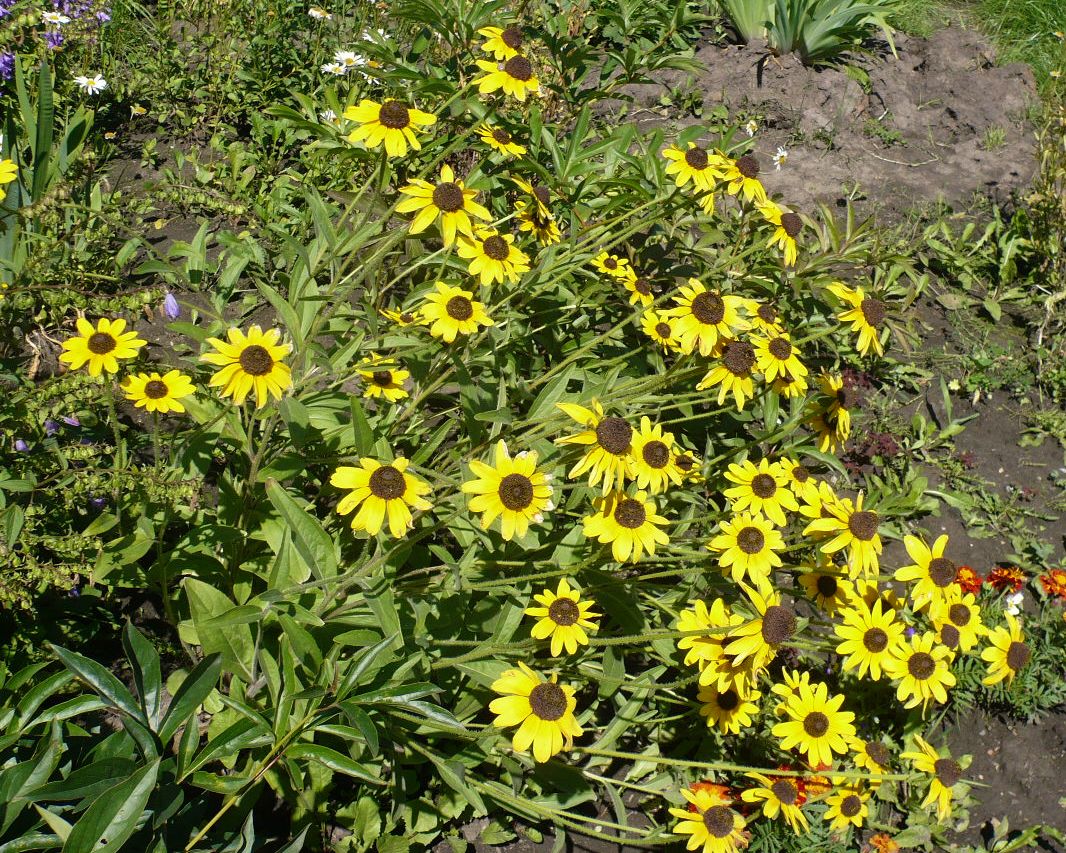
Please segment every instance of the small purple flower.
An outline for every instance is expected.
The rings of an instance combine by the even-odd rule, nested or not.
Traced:
[[[907,639],[911,639],[916,632],[915,628],[911,626],[907,626],[904,633]]]
[[[173,294],[168,291],[165,296],[163,307],[163,312],[169,320],[177,320],[181,314],[181,309],[177,300]]]
[[[111,16],[107,10],[101,10],[96,13],[97,20],[101,23],[106,23],[111,20]]]
[[[97,511],[101,510],[105,507],[107,503],[107,499],[105,497],[101,497],[97,496],[90,499],[90,505],[93,509]]]
[[[59,423],[51,419],[45,419],[44,425],[46,436],[52,436],[58,433],[60,428]]]
[[[29,445],[25,440],[21,439],[16,439],[14,443],[15,450],[23,453],[29,451]]]
[[[67,425],[74,427],[80,427],[81,425],[79,420],[74,416],[63,416],[62,419]]]
[[[0,53],[0,77],[4,80],[10,80],[14,75],[15,61],[15,57],[14,53],[8,51],[4,51]]]
[[[64,36],[58,31],[45,31],[44,36],[45,42],[49,49],[53,50],[57,50],[64,44]]]

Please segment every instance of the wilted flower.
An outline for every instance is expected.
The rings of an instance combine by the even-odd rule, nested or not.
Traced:
[[[318,6],[313,6],[308,9],[308,15],[314,19],[319,20],[332,20],[332,13]]]
[[[753,137],[758,130],[758,124],[754,119],[750,119],[743,127],[743,128],[749,137]]]

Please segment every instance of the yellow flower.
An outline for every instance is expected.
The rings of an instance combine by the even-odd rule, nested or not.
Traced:
[[[756,362],[755,350],[751,343],[741,340],[727,340],[722,343],[720,362],[709,371],[697,385],[697,390],[703,390],[719,385],[718,404],[722,405],[730,392],[734,397],[738,411],[743,411],[745,402],[754,397],[754,387],[752,372]]]
[[[631,479],[635,473],[635,463],[631,453],[634,431],[628,422],[617,416],[605,416],[600,402],[593,400],[591,410],[580,405],[557,402],[556,407],[587,429],[576,435],[557,439],[555,444],[577,444],[590,446],[582,458],[572,467],[567,476],[572,479],[589,472],[588,485],[594,487],[603,480],[602,494],[606,495],[614,489],[622,487],[626,479]]]
[[[752,337],[756,360],[756,369],[763,374],[767,381],[773,381],[779,378],[795,381],[804,379],[808,374],[808,370],[798,358],[796,349],[786,332],[779,332],[770,337]]]
[[[681,472],[685,480],[690,482],[699,483],[703,482],[702,463],[698,456],[690,452],[684,451],[675,454],[674,463]]]
[[[782,250],[784,265],[793,267],[797,261],[798,253],[796,238],[803,226],[802,221],[798,215],[781,207],[771,200],[767,199],[764,203],[758,205],[758,209],[768,223],[775,225],[776,229],[767,244],[767,248],[778,246]]]
[[[892,679],[898,681],[897,698],[909,709],[921,704],[924,708],[932,699],[941,704],[947,701],[947,689],[955,685],[956,679],[950,669],[951,651],[944,647],[936,644],[936,635],[931,632],[913,635],[909,644],[901,642],[884,664],[884,670]]]
[[[788,521],[783,510],[798,511],[799,506],[795,496],[788,487],[788,477],[780,463],[771,463],[764,457],[757,465],[749,460],[739,464],[731,463],[725,475],[726,479],[737,485],[723,491],[734,512],[749,511],[754,514],[764,515],[779,527],[784,527]]]
[[[406,327],[416,325],[425,325],[425,320],[420,311],[416,310],[412,311],[399,311],[391,309],[381,309],[380,313],[385,317],[401,327]]]
[[[149,412],[185,412],[185,408],[180,399],[190,396],[195,390],[190,377],[177,370],[171,370],[164,375],[154,372],[128,376],[121,384],[127,400],[134,402],[136,407],[144,408]]]
[[[3,201],[6,196],[6,191],[3,186],[16,180],[18,172],[17,165],[10,159],[2,159],[0,162],[0,201]]]
[[[398,202],[396,210],[401,213],[419,211],[410,226],[410,234],[417,234],[423,231],[439,217],[444,246],[449,247],[455,242],[456,232],[473,237],[474,232],[470,216],[490,221],[492,215],[481,205],[474,201],[478,191],[466,189],[462,181],[456,180],[451,166],[443,165],[440,174],[440,182],[435,185],[420,179],[412,179],[409,184],[401,188],[398,192],[412,197]]]
[[[798,836],[809,831],[809,823],[801,808],[803,797],[795,780],[788,777],[780,777],[772,778],[760,773],[750,772],[745,775],[759,783],[759,787],[750,788],[741,792],[741,798],[748,803],[762,803],[762,815],[773,821],[779,814]]]
[[[686,355],[698,348],[701,355],[710,356],[715,350],[720,338],[729,338],[736,332],[748,329],[748,322],[740,317],[739,309],[743,301],[738,297],[710,291],[696,279],[689,279],[688,285],[680,288],[681,295],[673,297],[677,306],[664,313],[676,319],[675,332],[682,350]]]
[[[641,329],[650,338],[664,348],[670,350],[679,350],[680,346],[674,329],[675,319],[651,309],[643,311],[641,319]]]
[[[644,276],[638,276],[635,271],[630,268],[625,276],[621,278],[623,286],[630,294],[629,303],[634,305],[638,303],[643,307],[647,307],[653,304],[655,298],[652,288],[651,280]]]
[[[395,538],[403,537],[413,524],[412,509],[425,511],[433,507],[423,496],[430,492],[429,485],[406,472],[409,460],[400,456],[390,463],[383,463],[367,457],[359,459],[359,467],[341,466],[331,475],[330,484],[338,488],[352,490],[337,504],[337,513],[345,515],[360,507],[351,521],[351,529],[375,535],[381,530],[387,517],[390,533]]]
[[[769,302],[761,302],[749,299],[745,301],[744,306],[750,317],[751,328],[753,333],[767,338],[775,337],[784,331],[780,318],[780,315],[775,305]]]
[[[977,645],[980,636],[985,634],[986,630],[981,620],[980,607],[972,593],[964,593],[956,583],[946,597],[931,604],[929,615],[938,634],[940,642],[952,651],[967,652]]]
[[[880,519],[877,513],[863,507],[863,496],[860,492],[854,504],[846,498],[823,504],[823,512],[828,514],[809,522],[802,535],[825,534],[834,536],[820,547],[822,552],[829,555],[848,548],[848,564],[853,578],[861,574],[875,577],[879,569],[879,556],[882,552],[883,546],[878,530]]]
[[[842,665],[845,671],[856,670],[859,677],[865,677],[868,671],[871,680],[880,680],[883,668],[896,652],[897,646],[903,641],[904,625],[895,618],[894,610],[883,611],[881,600],[876,600],[872,608],[860,601],[842,611],[842,623],[835,626],[834,632],[843,641],[836,648],[838,655],[845,656]]]
[[[537,215],[542,218],[553,218],[549,205],[551,198],[551,190],[543,184],[527,181],[520,176],[512,175],[509,179],[523,191],[536,206]]]
[[[842,608],[851,603],[855,596],[854,588],[849,581],[840,576],[836,566],[823,558],[818,567],[799,575],[798,581],[816,605],[830,615],[834,615]]]
[[[869,741],[858,739],[852,744],[855,751],[854,762],[857,767],[871,771],[875,775],[871,782],[872,788],[880,785],[880,775],[890,770],[891,760],[891,754],[889,750],[882,742],[873,740]]]
[[[954,583],[958,572],[957,564],[943,555],[949,541],[947,535],[941,535],[934,542],[931,548],[916,536],[908,535],[904,537],[904,544],[909,555],[914,562],[897,570],[894,576],[897,581],[914,584],[909,593],[916,610],[930,603],[940,603],[956,588]]]
[[[505,129],[485,123],[478,128],[478,134],[483,142],[501,153],[516,156],[523,156],[527,149],[515,142],[510,132]]]
[[[291,372],[289,367],[281,361],[292,350],[288,344],[279,344],[280,330],[270,329],[264,333],[259,325],[252,325],[246,335],[238,328],[229,328],[226,341],[209,337],[207,341],[216,351],[203,354],[201,360],[221,368],[213,374],[209,382],[210,387],[221,387],[223,396],[230,396],[240,406],[254,387],[257,401],[256,409],[264,407],[271,396],[280,400],[282,394],[291,384]]]
[[[631,498],[619,491],[594,500],[595,513],[583,518],[583,534],[589,538],[595,538],[602,544],[611,543],[613,557],[618,562],[638,562],[645,552],[654,556],[656,546],[669,544],[669,536],[658,527],[668,523],[668,519],[658,515],[654,502],[649,500],[646,492],[637,490]]]
[[[872,348],[877,355],[883,355],[883,348],[880,337],[880,328],[886,316],[886,308],[883,302],[871,296],[865,295],[863,289],[859,287],[853,290],[840,281],[828,286],[829,291],[851,307],[836,316],[841,323],[851,323],[852,331],[858,333],[857,349],[861,355],[866,355]]]
[[[716,668],[705,681],[702,677],[700,683],[704,685],[717,684],[717,665],[724,657],[723,644],[728,636],[728,629],[743,624],[743,618],[737,614],[733,614],[722,598],[716,598],[709,608],[703,600],[692,601],[692,607],[682,610],[678,618],[677,630],[685,635],[679,638],[677,644],[679,650],[687,652],[683,662],[687,665],[696,664],[701,673],[711,664]],[[718,688],[724,690],[730,681],[726,678]],[[705,636],[692,633],[697,631],[706,631]]]
[[[721,691],[714,685],[700,687],[697,697],[702,704],[699,710],[700,715],[706,718],[708,728],[716,728],[724,734],[737,734],[743,729],[751,727],[759,712],[758,701],[761,695],[757,690],[742,695],[732,687]]]
[[[518,25],[512,24],[504,28],[490,26],[479,29],[477,33],[487,39],[481,46],[482,50],[493,55],[496,60],[506,60],[518,55],[521,51],[523,43],[522,29]]]
[[[765,592],[770,590],[770,578],[773,568],[781,566],[783,562],[777,552],[784,548],[784,542],[780,532],[765,518],[747,513],[740,513],[732,518],[721,522],[721,532],[710,541],[707,549],[717,552],[720,567],[738,583],[746,580]]]
[[[819,481],[813,477],[809,469],[796,460],[785,458],[781,458],[778,463],[786,475],[787,485],[799,501],[811,502],[817,500]]]
[[[116,373],[118,369],[118,359],[135,358],[138,350],[146,345],[146,341],[138,338],[136,332],[125,332],[126,320],[101,318],[95,327],[87,320],[79,317],[76,322],[79,335],[63,342],[59,360],[75,370],[87,364],[90,376],[99,376],[101,372]]]
[[[1027,665],[1031,656],[1031,649],[1024,639],[1020,624],[1012,614],[1006,612],[1007,627],[996,627],[988,632],[988,645],[982,652],[981,658],[988,663],[988,674],[982,680],[982,684],[989,686],[1005,680],[1010,684],[1017,673]]]
[[[901,757],[912,762],[916,770],[929,774],[929,788],[926,796],[921,805],[923,809],[936,802],[938,821],[943,822],[951,813],[952,798],[963,774],[963,768],[949,754],[943,757],[927,742],[918,735],[913,735],[916,751],[902,753]]]
[[[743,589],[756,609],[756,617],[730,632],[729,642],[725,646],[725,653],[733,658],[732,662],[735,667],[750,657],[754,662],[754,667],[759,670],[773,659],[779,646],[792,638],[797,630],[797,620],[795,612],[792,608],[781,604],[781,594],[775,590],[770,590],[765,593],[742,583]]]
[[[437,281],[435,293],[428,294],[421,311],[430,326],[429,330],[431,335],[441,338],[447,343],[453,343],[458,335],[468,335],[476,332],[480,326],[492,326],[495,322],[486,314],[484,304],[473,300],[473,293]]]
[[[773,735],[781,740],[781,748],[786,751],[795,748],[804,753],[812,766],[831,765],[834,753],[847,754],[850,741],[855,737],[854,713],[839,710],[845,698],[841,693],[830,697],[826,685],[822,683],[811,685],[800,683],[795,692],[784,701],[785,720],[774,725],[772,731]]]
[[[746,825],[744,818],[730,807],[731,801],[714,790],[699,786],[695,791],[684,789],[680,792],[695,809],[669,808],[670,814],[680,820],[674,827],[674,834],[688,838],[686,847],[690,852],[702,849],[702,853],[736,853],[747,846],[748,834],[743,830]]]
[[[723,180],[728,182],[726,190],[730,195],[742,197],[757,204],[763,204],[767,199],[764,187],[758,179],[759,165],[757,158],[751,154],[746,154],[734,161],[727,161]]]
[[[575,654],[579,645],[587,645],[589,640],[586,630],[593,631],[598,627],[595,621],[601,614],[591,611],[595,604],[592,600],[583,601],[578,591],[571,588],[566,579],[560,579],[556,592],[546,589],[539,595],[534,595],[534,599],[542,606],[526,608],[525,613],[539,618],[532,630],[532,637],[541,640],[551,637],[551,656],[559,656],[564,648],[568,654]]]
[[[673,175],[677,187],[682,188],[691,181],[693,189],[697,193],[701,192],[712,193],[718,181],[724,177],[728,160],[721,155],[690,142],[686,151],[672,145],[662,152],[663,157],[671,161],[665,170],[667,175]]]
[[[534,72],[532,64],[526,56],[517,54],[504,61],[498,63],[477,59],[476,64],[486,74],[473,80],[481,94],[489,94],[500,89],[523,103],[529,94],[539,92],[539,82]]]
[[[561,232],[552,214],[542,215],[537,206],[531,207],[523,200],[515,200],[516,218],[519,224],[519,231],[533,234],[541,245],[547,246],[560,242],[561,238]]]
[[[356,369],[364,384],[363,398],[372,398],[380,396],[391,403],[409,396],[404,387],[404,382],[410,378],[409,371],[392,367],[393,361],[376,353],[371,353],[368,360]]]
[[[401,157],[406,155],[409,146],[417,152],[421,147],[414,132],[437,123],[434,115],[420,111],[399,100],[389,99],[380,104],[368,99],[363,99],[358,106],[348,106],[342,117],[360,124],[347,136],[350,143],[363,142],[368,149],[374,149],[383,144],[388,157]]]
[[[850,826],[860,828],[870,812],[867,803],[870,796],[869,791],[864,790],[860,783],[843,778],[833,778],[834,791],[826,798],[827,809],[823,816],[830,824],[831,830],[844,831]]]
[[[511,458],[505,441],[501,439],[496,445],[494,466],[472,459],[469,465],[476,479],[462,483],[461,491],[474,496],[469,499],[470,511],[481,514],[481,528],[486,531],[498,517],[501,521],[501,534],[506,541],[524,536],[531,522],[540,524],[543,520],[543,513],[553,509],[550,476],[537,470],[538,454],[534,451],[524,451]]]
[[[493,723],[497,728],[519,727],[512,740],[512,747],[518,752],[532,751],[536,762],[545,762],[565,749],[572,748],[573,738],[581,736],[583,732],[574,715],[576,701],[573,687],[557,684],[554,675],[551,681],[545,681],[522,662],[518,662],[518,669],[508,669],[491,686],[493,691],[502,695],[490,703],[490,711],[497,715]]]
[[[664,433],[660,425],[653,426],[647,416],[642,416],[640,424],[640,428],[634,433],[630,452],[632,457],[636,483],[639,488],[648,489],[653,495],[665,492],[671,483],[678,485],[682,483],[682,474],[675,464],[673,456],[674,438],[672,433]]]
[[[486,286],[496,282],[517,282],[521,274],[530,271],[529,258],[513,245],[514,237],[510,234],[501,234],[492,228],[477,228],[473,237],[461,236],[458,246],[458,253],[461,258],[471,260],[468,269],[471,275],[479,276],[481,284]]]
[[[591,263],[597,270],[619,280],[623,280],[629,276],[632,272],[632,268],[628,259],[603,251],[592,259]]]

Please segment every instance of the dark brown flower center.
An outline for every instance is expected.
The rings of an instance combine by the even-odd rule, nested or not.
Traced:
[[[744,377],[748,376],[756,360],[754,348],[752,344],[746,341],[733,340],[726,344],[722,356],[722,361],[729,372],[738,377]]]
[[[630,498],[624,498],[619,501],[614,513],[614,517],[617,523],[626,529],[637,529],[646,522],[647,514],[641,502]]]
[[[1030,647],[1026,643],[1015,641],[1009,645],[1006,655],[1006,662],[1010,669],[1016,672],[1020,671],[1028,663],[1031,653]]]
[[[549,722],[558,720],[565,714],[567,707],[567,697],[562,688],[556,684],[549,682],[539,684],[532,689],[529,695],[529,700],[532,711],[538,718]]]
[[[444,212],[454,212],[460,210],[464,203],[464,196],[462,190],[456,182],[443,182],[436,185],[432,195],[433,204],[440,210]]]
[[[541,205],[547,207],[550,201],[550,191],[545,185],[535,184],[532,187],[532,193]]]
[[[819,594],[827,598],[833,597],[837,592],[839,584],[835,577],[827,575],[822,575],[817,578],[816,584],[816,588]]]
[[[709,163],[709,156],[705,149],[698,147],[694,147],[688,149],[685,153],[684,158],[686,162],[692,169],[699,170],[705,169]]]
[[[503,70],[512,78],[522,82],[529,81],[533,75],[533,70],[530,62],[525,56],[517,55],[506,61]]]
[[[608,256],[603,262],[603,266],[609,270],[616,270],[618,267],[618,261],[614,257]]]
[[[110,334],[103,332],[95,332],[88,338],[87,345],[88,349],[93,353],[97,355],[103,355],[111,352],[117,348],[117,340]]]
[[[866,297],[860,305],[860,309],[867,323],[871,326],[875,327],[879,326],[884,319],[886,314],[886,310],[882,301],[872,297]]]
[[[675,457],[675,463],[681,470],[686,472],[692,469],[696,461],[690,456],[686,454],[681,454]]]
[[[756,527],[748,526],[740,530],[737,535],[736,539],[738,547],[746,554],[751,555],[760,553],[763,549],[765,545],[765,537],[762,531]]]
[[[482,246],[484,252],[491,260],[501,261],[505,260],[509,255],[509,245],[503,237],[498,235],[492,235],[484,240]]]
[[[740,698],[736,691],[731,689],[720,693],[716,697],[716,703],[720,709],[727,712],[736,709],[740,703]]]
[[[792,354],[793,348],[790,342],[786,338],[778,337],[771,340],[768,345],[768,350],[774,358],[783,361],[789,359]]]
[[[163,381],[157,380],[150,380],[145,384],[144,391],[145,396],[151,399],[159,399],[167,396],[168,392],[168,387]]]
[[[403,473],[391,465],[381,465],[371,473],[368,484],[372,494],[376,497],[385,500],[392,500],[400,498],[406,491],[405,479]]]
[[[705,828],[710,835],[715,838],[726,838],[732,834],[734,827],[734,819],[732,811],[724,806],[714,806],[703,812],[702,818]]]
[[[791,475],[795,481],[801,484],[806,483],[809,479],[811,475],[808,469],[801,465],[795,465],[791,471]]]
[[[849,518],[848,525],[849,530],[854,537],[861,541],[871,541],[877,535],[879,519],[877,514],[871,511],[859,511],[853,513]]]
[[[497,128],[492,131],[492,138],[498,143],[504,145],[510,144],[512,140],[512,135],[504,129],[500,128]]]
[[[753,155],[747,154],[736,160],[736,166],[739,172],[746,178],[753,179],[757,177],[759,173],[759,164],[757,158]]]
[[[776,322],[778,315],[777,309],[773,305],[764,303],[759,305],[756,312],[758,317],[765,323],[771,324]]]
[[[908,671],[911,676],[918,680],[923,681],[931,677],[935,671],[936,665],[934,658],[930,654],[923,652],[917,652],[912,654],[908,661]]]
[[[446,312],[450,318],[460,322],[468,320],[472,317],[474,312],[471,300],[461,295],[457,295],[450,298],[446,304]]]
[[[385,388],[390,387],[393,383],[391,370],[379,370],[372,373],[372,380],[375,385]]]
[[[862,805],[862,802],[859,796],[852,794],[842,800],[840,806],[840,812],[845,817],[851,818],[860,813]]]
[[[772,605],[766,609],[763,616],[761,634],[764,641],[771,645],[777,645],[786,641],[792,637],[795,632],[797,624],[795,613],[791,608],[780,605]]]
[[[941,627],[940,634],[940,639],[943,645],[950,649],[954,649],[958,647],[960,640],[960,632],[954,625],[946,624]]]
[[[645,463],[651,467],[659,470],[668,464],[670,457],[669,449],[664,442],[657,440],[652,440],[645,444],[642,449],[642,457]]]
[[[652,291],[650,279],[643,277],[639,277],[633,281],[634,290],[641,295],[650,295]]]
[[[622,455],[630,449],[633,429],[624,419],[617,417],[605,417],[595,429],[598,444],[605,450],[614,455]]]
[[[404,323],[410,323],[414,321],[415,317],[413,313],[409,312],[403,312],[400,316],[400,320]]]
[[[395,100],[386,100],[380,108],[378,120],[385,128],[402,130],[408,127],[410,123],[410,114],[408,108],[403,102]]]
[[[246,347],[241,351],[238,361],[244,372],[252,376],[262,376],[271,372],[274,362],[268,350],[260,345],[251,345]]]
[[[517,511],[525,509],[532,503],[534,495],[534,487],[529,477],[516,473],[512,473],[502,478],[498,488],[498,495],[501,502],[508,510]]]
[[[781,226],[786,233],[791,238],[795,238],[802,229],[803,225],[801,218],[796,214],[792,212],[787,212],[781,215]]]
[[[804,718],[803,725],[804,730],[811,738],[818,738],[824,736],[828,731],[830,726],[829,719],[824,713],[817,711],[812,711]]]
[[[890,761],[890,754],[888,749],[881,742],[867,742],[865,748],[866,753],[879,767],[888,768]]]
[[[972,615],[970,608],[966,605],[961,603],[957,603],[950,606],[949,611],[949,618],[956,626],[963,627],[969,624]]]
[[[671,337],[672,331],[670,325],[664,322],[658,322],[655,327],[656,332],[660,338],[667,339]]]
[[[949,788],[958,783],[962,776],[962,769],[958,762],[948,758],[940,758],[934,762],[934,773],[938,781],[945,787]]]
[[[710,292],[701,292],[693,298],[691,304],[691,312],[699,322],[708,325],[718,325],[723,321],[725,313],[725,302],[719,294]]]
[[[517,25],[510,25],[502,31],[500,38],[507,46],[513,50],[520,50],[523,43],[523,38],[521,30]]]
[[[952,561],[944,557],[938,557],[931,560],[928,567],[929,577],[937,587],[944,588],[949,586],[954,582],[957,575],[957,565]]]
[[[561,597],[554,600],[549,607],[549,618],[558,625],[563,626],[570,626],[577,622],[580,616],[579,607],[573,600],[567,597]]]
[[[773,497],[776,493],[777,489],[777,484],[774,477],[765,473],[759,473],[751,480],[751,488],[753,493],[759,498],[766,499]]]
[[[873,653],[880,653],[888,646],[888,635],[882,628],[875,627],[867,630],[863,636],[863,644],[866,649]]]
[[[798,798],[799,792],[797,786],[792,781],[785,779],[780,779],[771,784],[771,790],[775,798],[784,805],[793,805]]]

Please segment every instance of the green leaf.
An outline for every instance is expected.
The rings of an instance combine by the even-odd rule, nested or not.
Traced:
[[[248,718],[242,718],[227,728],[206,745],[186,769],[182,779],[209,763],[237,753],[242,749],[261,746],[273,743],[274,739],[272,732]]]
[[[26,799],[36,802],[61,801],[74,801],[92,798],[113,785],[115,779],[128,776],[135,771],[135,764],[130,758],[115,757],[103,759],[71,771],[65,779],[40,786],[27,793]]]
[[[194,578],[186,578],[183,584],[189,600],[190,610],[200,644],[206,654],[221,654],[223,666],[229,671],[239,675],[247,682],[252,682],[252,663],[254,652],[254,642],[251,629],[246,625],[240,624],[217,628],[209,626],[210,620],[234,608],[235,604],[228,596],[206,583]]]
[[[109,703],[114,709],[127,715],[147,727],[148,721],[138,702],[127,689],[110,671],[100,664],[82,655],[52,644],[51,648],[66,668]]]
[[[52,77],[49,63],[42,60],[38,77],[38,104],[35,140],[33,151],[34,163],[31,195],[34,203],[42,198],[50,182],[52,149],[54,129],[54,107]]]
[[[382,784],[378,778],[373,774],[373,768],[366,766],[335,750],[317,744],[301,743],[296,743],[286,750],[286,756],[290,758],[314,760],[332,770],[372,784]]]
[[[42,819],[64,843],[69,836],[72,825],[61,817],[53,813],[34,804],[34,808]]]
[[[144,813],[144,809],[155,786],[160,764],[158,758],[102,794],[92,803],[73,827],[62,849],[64,853],[112,853],[119,850],[136,830]]]
[[[63,747],[61,728],[58,723],[53,723],[49,735],[41,739],[37,749],[30,760],[15,764],[0,771],[0,824],[0,836],[12,825],[26,805],[26,794],[45,783],[57,767]]]
[[[222,659],[221,654],[212,654],[199,662],[184,680],[174,696],[159,729],[159,736],[164,743],[169,742],[177,731],[194,713],[197,707],[201,705],[217,684],[221,673]]]
[[[141,707],[153,731],[158,730],[161,711],[162,677],[159,654],[150,641],[133,626],[128,620],[122,634],[123,647],[132,666],[134,681],[141,700]]]
[[[317,519],[300,506],[276,480],[268,479],[266,486],[267,495],[292,532],[292,540],[296,549],[316,578],[320,580],[336,576],[338,567],[338,560],[336,546]]]

